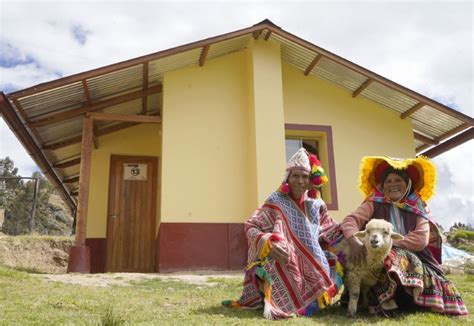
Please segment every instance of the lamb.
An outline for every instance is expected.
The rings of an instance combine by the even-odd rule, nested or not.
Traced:
[[[392,247],[393,240],[402,240],[403,236],[394,232],[392,224],[382,219],[373,219],[368,222],[364,231],[355,232],[354,236],[361,239],[367,251],[366,262],[357,265],[349,261],[344,262],[345,275],[344,280],[344,286],[349,290],[349,301],[347,315],[349,317],[355,317],[360,294],[362,294],[362,302],[363,306],[367,306],[368,302],[367,296],[369,288],[377,283],[384,272],[384,266],[383,262],[388,255]],[[342,252],[347,256],[350,250],[348,243],[344,238],[335,248],[337,252]],[[395,303],[391,302],[392,306]]]

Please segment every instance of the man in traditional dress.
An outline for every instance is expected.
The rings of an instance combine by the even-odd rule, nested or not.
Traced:
[[[244,226],[248,244],[248,262],[243,287],[243,292],[239,300],[227,300],[222,303],[228,307],[255,309],[263,308],[265,319],[279,319],[299,315],[311,315],[316,313],[330,302],[341,284],[341,275],[336,270],[343,273],[334,256],[323,251],[318,240],[321,229],[331,229],[336,223],[329,217],[326,206],[317,189],[328,181],[319,161],[316,156],[309,153],[302,147],[289,160],[283,181],[278,190],[270,194],[261,208],[257,209]]]

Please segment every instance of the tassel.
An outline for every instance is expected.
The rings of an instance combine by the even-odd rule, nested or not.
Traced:
[[[266,281],[264,284],[264,291],[265,295],[264,304],[264,310],[263,314],[266,319],[273,320],[272,308],[271,301],[271,284],[268,284],[270,283]]]
[[[281,192],[285,194],[289,194],[290,192],[290,188],[288,183],[284,183],[280,185],[279,190]]]

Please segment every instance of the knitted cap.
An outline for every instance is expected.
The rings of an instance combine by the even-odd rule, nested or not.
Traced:
[[[324,170],[321,166],[321,164],[316,155],[309,154],[305,148],[301,148],[288,160],[287,166],[283,180],[283,185],[287,182],[291,171],[299,169],[310,173],[310,179],[312,184],[317,187],[320,187],[328,181],[328,179]]]

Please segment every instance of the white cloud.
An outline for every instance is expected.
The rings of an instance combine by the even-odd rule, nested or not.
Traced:
[[[0,89],[24,88],[43,82],[199,40],[250,26],[267,18],[284,29],[298,36],[409,88],[451,106],[468,115],[473,116],[473,4],[469,1],[292,1],[209,1],[205,2],[187,1],[176,2],[158,1],[51,1],[22,1],[0,0],[0,63],[13,56],[26,62],[15,66],[3,65],[0,69]],[[430,204],[435,217],[446,227],[456,221],[473,222],[473,175],[473,147],[472,141],[434,159],[441,172],[438,193]],[[0,124],[2,146],[0,154],[6,152],[30,174],[31,163],[8,136],[4,124]],[[73,31],[79,27],[79,38],[83,36],[84,40],[79,42]]]

